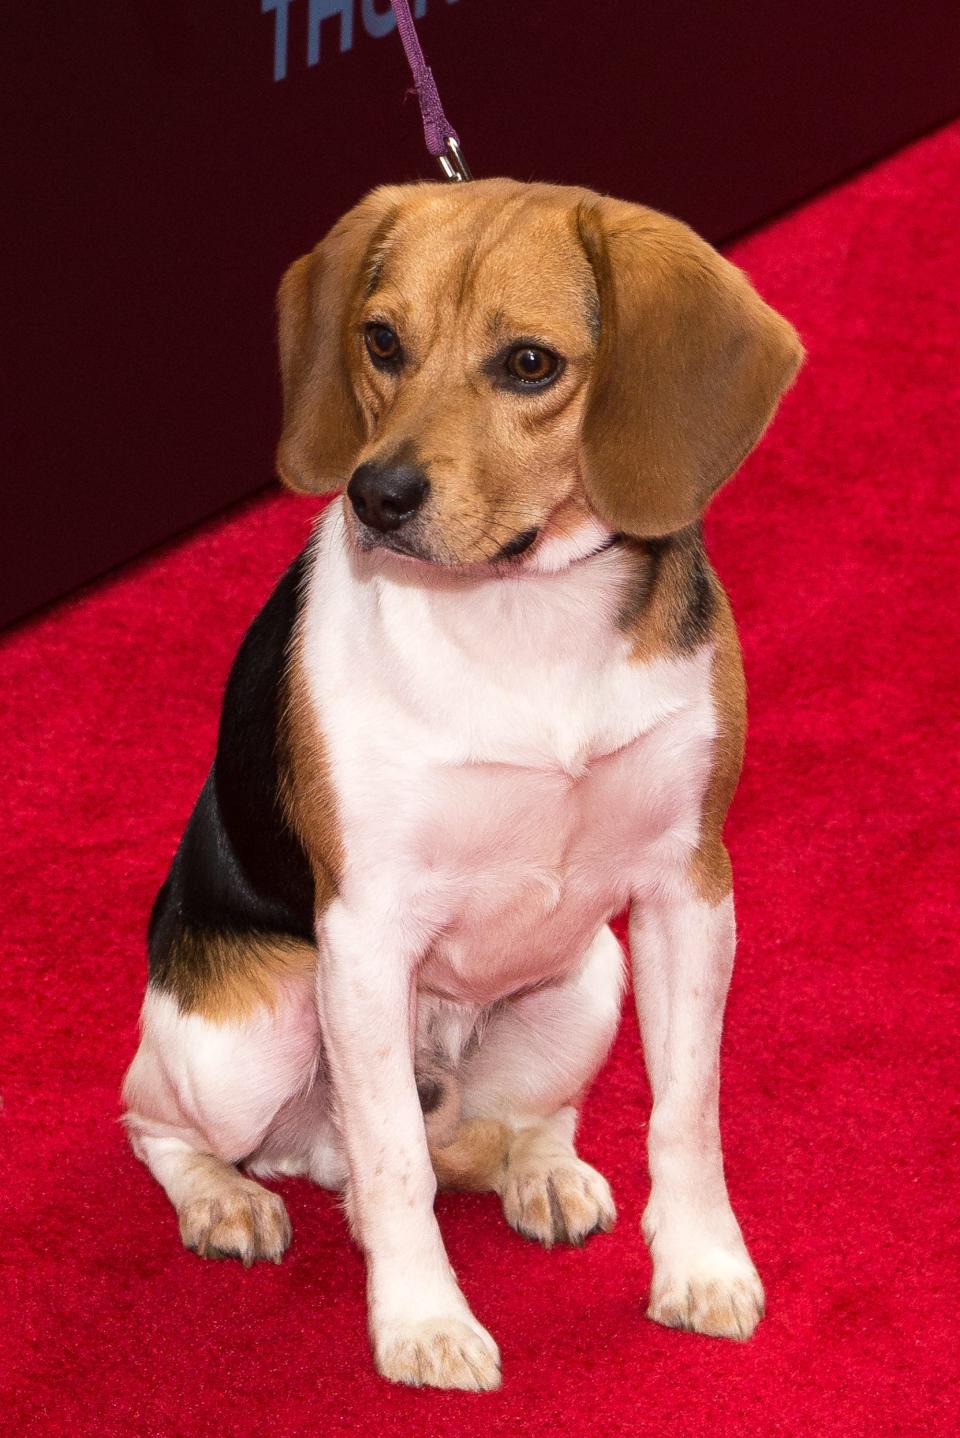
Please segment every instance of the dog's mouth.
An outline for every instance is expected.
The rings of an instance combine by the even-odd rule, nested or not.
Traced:
[[[524,556],[533,548],[541,533],[541,526],[529,527],[518,533],[492,553],[460,556],[434,546],[416,524],[394,531],[380,532],[355,519],[351,526],[358,549],[363,553],[383,550],[401,559],[435,568],[473,572],[495,570],[501,571],[518,568]]]
[[[552,513],[536,525],[527,525],[494,547],[506,528],[495,516],[488,520],[485,529],[460,533],[457,524],[447,525],[426,515],[417,515],[394,529],[379,529],[364,523],[349,504],[344,504],[349,541],[359,554],[385,553],[414,572],[418,569],[477,578],[507,578],[537,571],[554,572],[589,559],[616,544],[622,536],[611,532],[596,516],[578,516],[580,521],[571,527],[568,521],[554,524]],[[460,553],[452,545],[459,540]]]
[[[369,553],[380,550],[402,559],[435,567],[444,567],[449,565],[450,561],[436,554],[420,539],[412,534],[392,532],[383,533],[370,528],[361,522],[357,522],[352,526],[357,546],[362,553]]]
[[[497,563],[520,557],[534,545],[540,533],[540,526],[535,526],[522,531],[501,547],[493,557],[492,562]]]

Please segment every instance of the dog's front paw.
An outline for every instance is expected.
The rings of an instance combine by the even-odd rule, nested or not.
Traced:
[[[491,1337],[475,1320],[449,1316],[412,1322],[379,1324],[373,1336],[374,1361],[378,1372],[389,1381],[416,1386],[483,1391],[499,1388],[501,1379],[499,1350]]]
[[[279,1263],[291,1240],[290,1222],[282,1198],[252,1181],[238,1177],[233,1182],[223,1184],[218,1192],[191,1200],[179,1210],[180,1233],[185,1246],[205,1258],[237,1258],[247,1267],[259,1259]]]
[[[764,1313],[764,1292],[759,1276],[746,1254],[740,1255],[719,1249],[688,1260],[663,1263],[654,1262],[654,1274],[647,1315],[652,1320],[670,1327],[686,1329],[710,1336],[746,1340],[752,1335]]]
[[[535,1144],[525,1153],[521,1142],[509,1156],[501,1193],[505,1218],[518,1232],[550,1248],[557,1243],[580,1245],[592,1234],[611,1231],[616,1219],[616,1210],[608,1183],[601,1174],[571,1153],[562,1154],[538,1153]]]

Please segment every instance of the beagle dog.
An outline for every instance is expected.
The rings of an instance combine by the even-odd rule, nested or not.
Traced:
[[[743,1340],[763,1315],[764,1293],[727,1196],[718,1125],[718,1049],[735,942],[731,872],[721,826],[740,773],[745,691],[738,643],[727,599],[702,547],[703,507],[758,441],[803,358],[797,335],[729,262],[677,220],[585,190],[500,180],[376,189],[285,275],[278,298],[284,404],[278,471],[298,491],[342,489],[246,634],[227,683],[215,759],[152,912],[141,1042],[123,1087],[131,1145],[174,1203],[184,1244],[201,1255],[279,1262],[291,1239],[284,1203],[256,1179],[298,1174],[343,1193],[352,1231],[367,1256],[369,1331],[377,1370],[391,1381],[485,1390],[500,1384],[499,1352],[457,1285],[433,1211],[436,1186],[496,1191],[511,1226],[548,1247],[612,1229],[616,1213],[607,1181],[576,1154],[577,1111],[613,1040],[621,1008],[623,961],[608,921],[627,907],[633,982],[653,1100],[648,1142],[651,1189],[642,1224],[654,1266],[648,1316],[664,1324]]]

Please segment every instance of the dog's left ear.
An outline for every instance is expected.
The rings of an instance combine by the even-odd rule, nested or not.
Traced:
[[[365,438],[363,419],[349,379],[350,346],[360,342],[350,329],[352,316],[362,299],[368,262],[390,227],[400,202],[400,190],[384,187],[374,191],[343,217],[314,250],[293,263],[284,275],[278,294],[278,338],[283,395],[283,427],[276,458],[279,475],[291,489],[319,494],[345,485]]]
[[[614,200],[600,199],[582,204],[577,211],[578,230],[596,279],[600,310],[600,335],[582,423],[582,462],[585,487],[595,509],[613,529],[640,537],[662,536],[689,525],[757,443],[772,418],[781,395],[795,377],[804,353],[794,328],[760,299],[744,274],[681,223],[645,208]]]

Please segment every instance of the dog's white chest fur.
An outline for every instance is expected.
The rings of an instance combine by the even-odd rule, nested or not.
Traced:
[[[524,987],[562,976],[578,963],[595,932],[631,895],[652,888],[681,848],[694,847],[715,722],[710,690],[710,652],[637,663],[615,621],[623,590],[624,558],[616,548],[555,574],[481,580],[438,574],[381,556],[352,556],[344,541],[339,505],[323,520],[303,628],[304,661],[336,798],[344,861],[341,888],[351,907],[389,915],[403,944],[421,952],[420,988],[460,1001],[485,1005]]]

